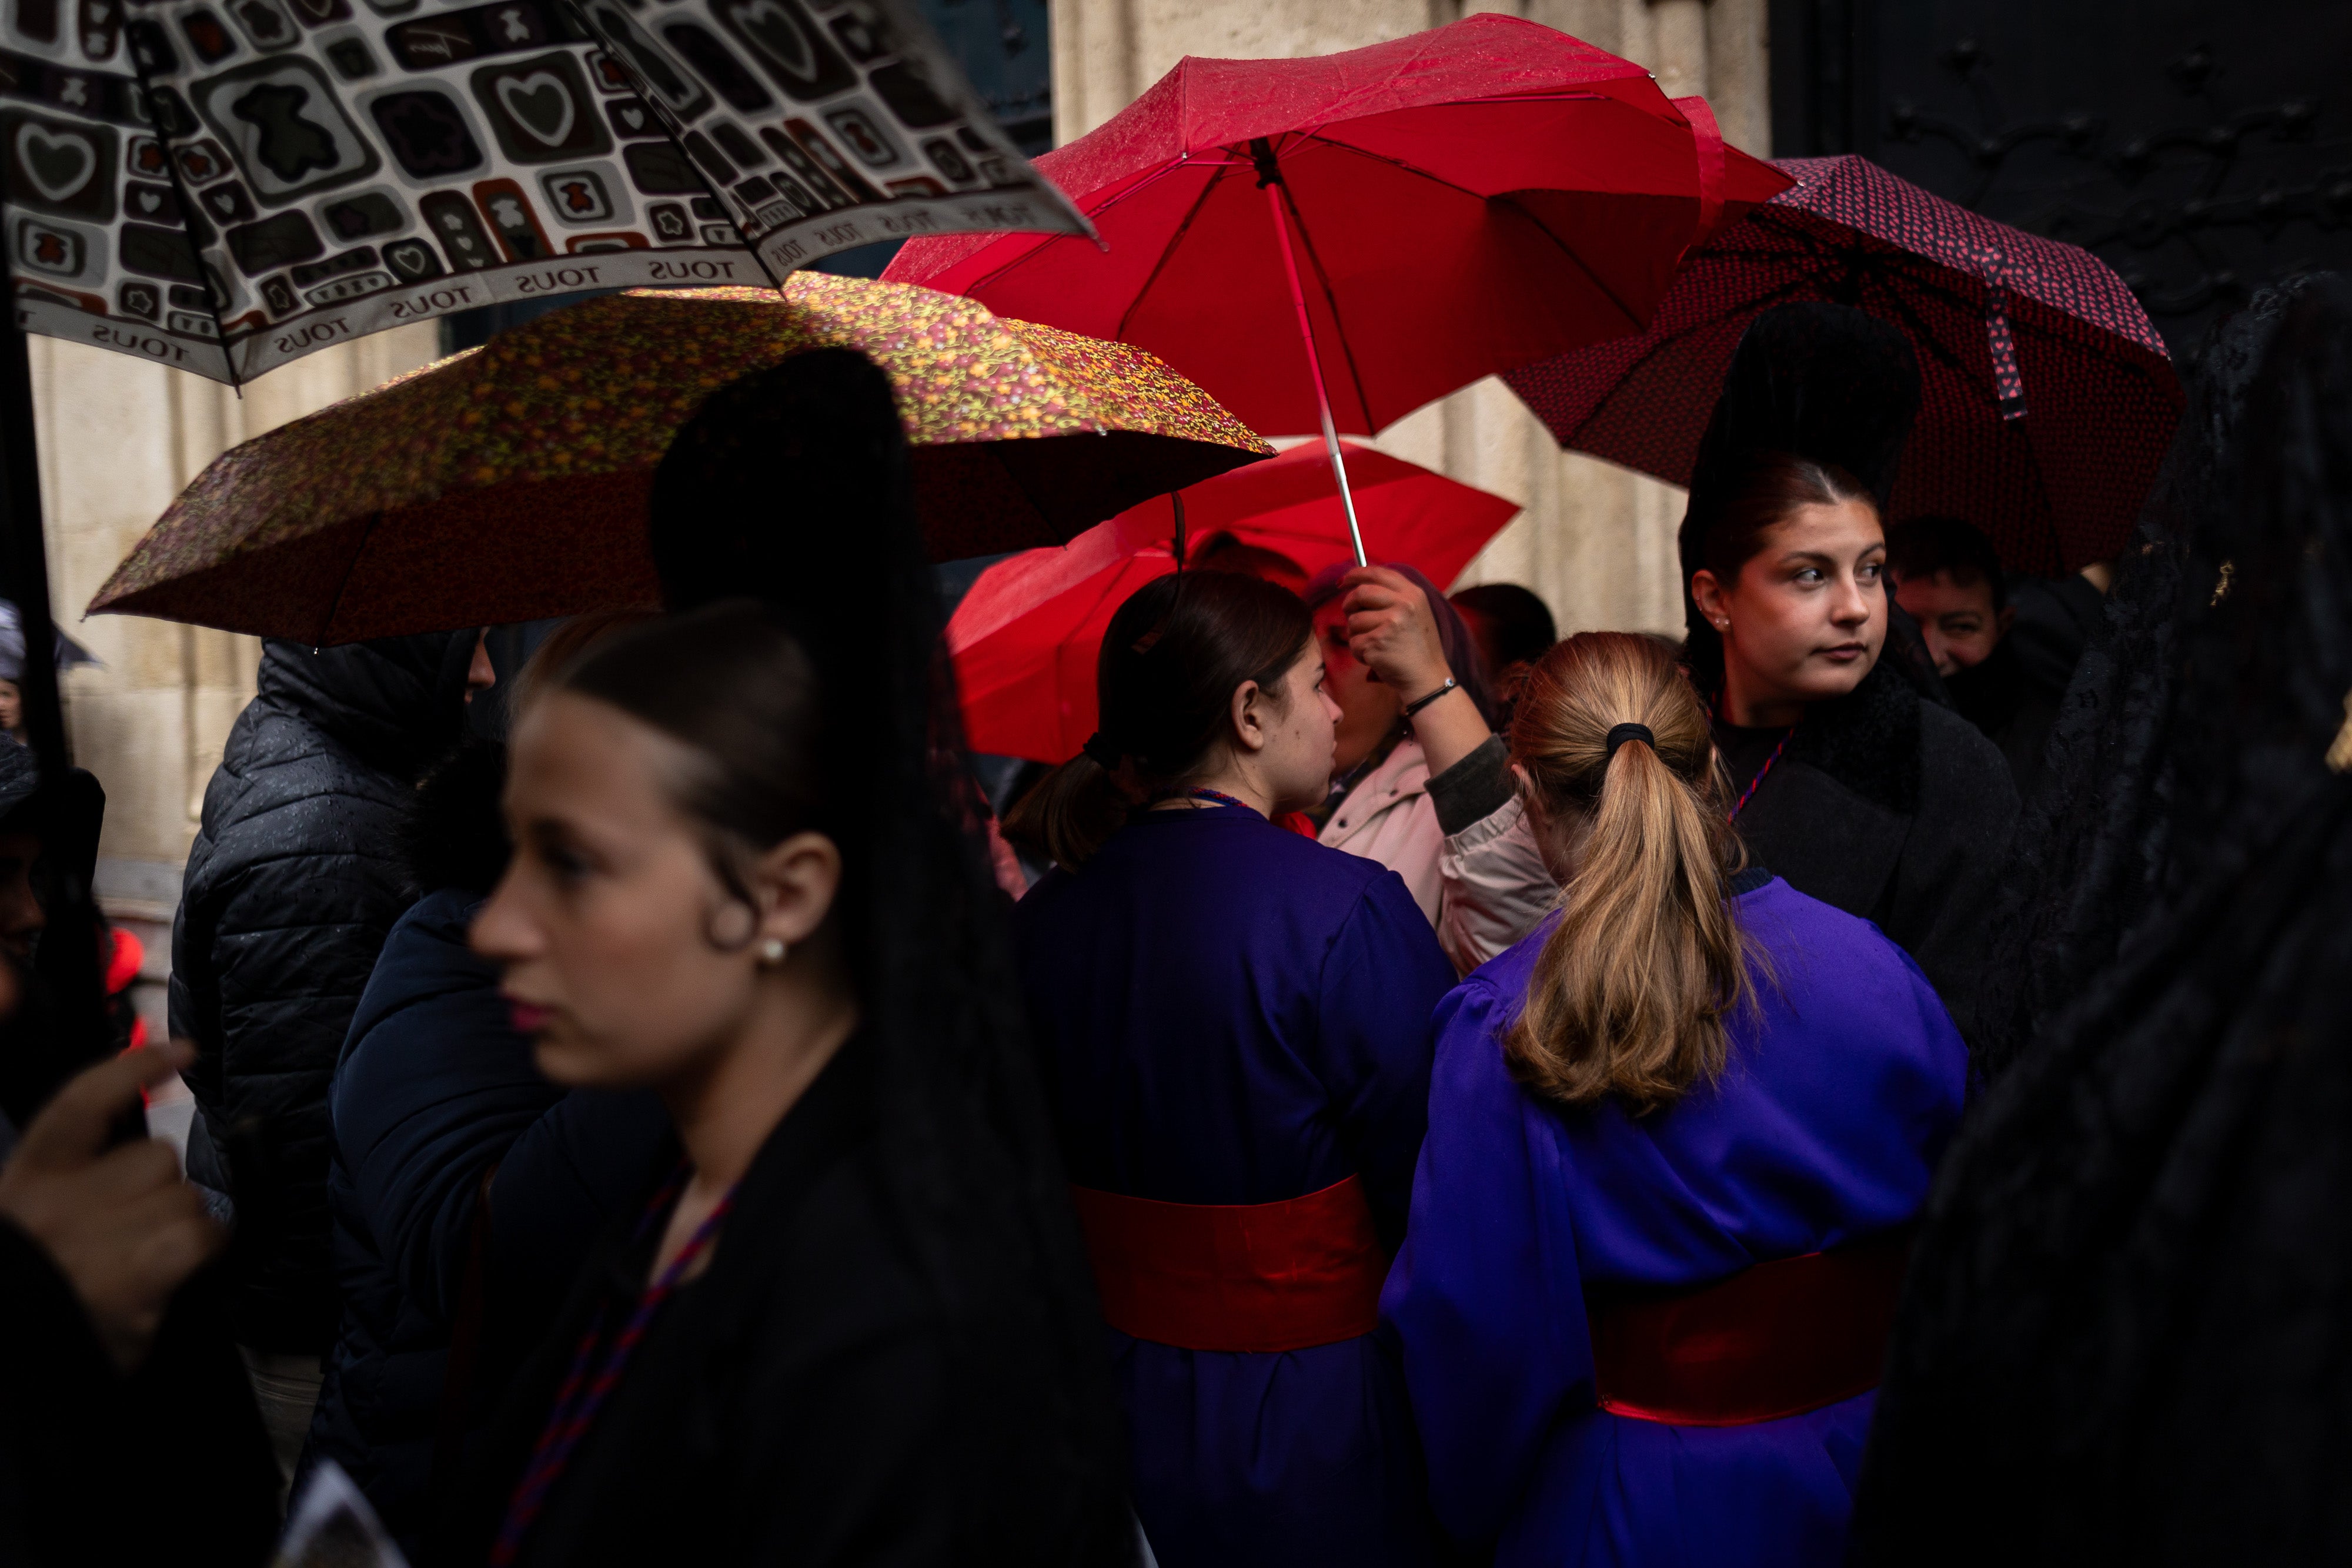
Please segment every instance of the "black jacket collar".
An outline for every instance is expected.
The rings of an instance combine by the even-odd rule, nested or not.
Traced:
[[[1907,817],[1916,813],[1921,792],[1921,697],[1904,677],[1881,660],[1848,696],[1812,705],[1790,740],[1789,759],[1817,767],[1862,796]]]
[[[266,640],[257,681],[257,695],[300,716],[369,765],[410,780],[455,745],[464,727],[467,674],[478,632],[468,630],[387,639],[313,650],[278,640]]]

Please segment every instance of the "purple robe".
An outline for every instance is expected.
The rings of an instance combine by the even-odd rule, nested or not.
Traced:
[[[1020,963],[1070,1179],[1085,1186],[1175,1204],[1256,1205],[1297,1198],[1358,1175],[1383,1239],[1401,1235],[1428,1101],[1432,1010],[1454,980],[1427,922],[1394,872],[1272,825],[1244,807],[1144,813],[1124,827],[1080,873],[1052,872],[1017,906],[1014,924]],[[1393,1354],[1373,1335],[1277,1354],[1197,1352],[1108,1333],[1129,1424],[1135,1506],[1162,1566],[1330,1562],[1363,1568],[1427,1562],[1426,1505],[1408,1404]]]
[[[1517,1015],[1550,922],[1470,977],[1441,1004],[1427,1135],[1416,1174],[1408,1238],[1382,1295],[1383,1325],[1399,1335],[1438,1521],[1463,1541],[1496,1542],[1497,1564],[1840,1565],[1874,1392],[1782,1420],[1721,1427],[1678,1427],[1607,1414],[1597,1407],[1584,1294],[1598,1286],[1698,1287],[1757,1263],[1815,1252],[1898,1228],[1917,1216],[1964,1102],[1967,1052],[1947,1013],[1915,963],[1874,927],[1753,871],[1735,883],[1737,916],[1769,962],[1758,1005],[1731,1020],[1727,1071],[1673,1106],[1637,1120],[1613,1101],[1573,1112],[1533,1098],[1510,1077],[1498,1040]]]

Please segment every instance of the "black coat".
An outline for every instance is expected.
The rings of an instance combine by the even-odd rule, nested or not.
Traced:
[[[172,1034],[194,1040],[200,1058],[185,1076],[199,1105],[201,1134],[192,1135],[191,1175],[236,1198],[238,1237],[231,1256],[234,1330],[241,1343],[268,1351],[324,1352],[337,1322],[325,1186],[328,1163],[327,1084],[358,1000],[385,936],[409,901],[395,848],[396,825],[416,777],[458,738],[474,633],[467,631],[312,651],[278,641],[266,643],[256,695],[234,726],[206,796],[175,923],[170,1002]]]
[[[973,1456],[991,1437],[990,1412],[971,1394],[978,1358],[992,1354],[989,1303],[969,1301],[951,1312],[927,1285],[881,1166],[870,1052],[854,1039],[824,1071],[764,1145],[740,1186],[705,1274],[677,1288],[551,1490],[518,1562],[580,1568],[659,1563],[935,1564],[1000,1561],[982,1542],[960,1553],[959,1529],[973,1510],[970,1478],[988,1469]],[[631,1218],[610,1235],[481,1449],[465,1511],[437,1556],[447,1563],[480,1564],[583,1333],[599,1308],[625,1322],[646,1280],[662,1226]]]
[[[367,1495],[388,1531],[413,1552],[429,1520],[429,1492],[453,1334],[466,1291],[484,1176],[495,1170],[472,1314],[480,1340],[453,1417],[461,1431],[473,1406],[488,1406],[568,1296],[580,1265],[614,1214],[643,1197],[660,1151],[676,1152],[666,1112],[653,1095],[560,1090],[536,1071],[530,1040],[513,1032],[494,967],[469,951],[466,934],[481,895],[459,887],[428,893],[394,925],[362,998],[330,1094],[335,1150],[329,1181],[343,1314],[313,1421],[306,1460],[334,1458]]]
[[[2031,801],[2042,785],[2048,746],[2064,689],[2051,690],[2031,675],[2011,639],[2003,639],[1984,662],[1958,673],[1946,683],[1956,709],[1991,740],[2009,764],[2021,802]]]
[[[1897,673],[1881,663],[1849,696],[1812,706],[1737,820],[1752,858],[1811,896],[1874,923],[1917,962],[1965,1034],[1969,1033],[1987,961],[1990,918],[2020,803],[2000,750],[1959,715],[1923,699]],[[1782,733],[1717,727],[1717,741],[1737,791],[1746,791]]]
[[[216,1269],[201,1271],[175,1294],[147,1359],[128,1377],[118,1372],[68,1280],[38,1244],[11,1225],[0,1222],[0,1563],[31,1568],[110,1563],[223,1564],[260,1568],[277,1535],[278,1475],[243,1366],[225,1328]]]

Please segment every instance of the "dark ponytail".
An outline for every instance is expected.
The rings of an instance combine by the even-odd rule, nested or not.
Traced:
[[[1279,586],[1235,574],[1205,571],[1160,578],[1132,594],[1112,617],[1097,660],[1098,734],[1078,756],[1049,773],[1007,816],[1003,830],[1012,841],[1043,851],[1059,864],[1075,871],[1091,859],[1142,799],[1200,775],[1229,729],[1232,695],[1245,682],[1279,694],[1282,675],[1307,652],[1313,634],[1312,620],[1299,598]]]

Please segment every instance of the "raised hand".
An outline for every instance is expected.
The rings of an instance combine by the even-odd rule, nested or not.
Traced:
[[[1452,674],[1424,593],[1408,579],[1387,567],[1370,566],[1356,568],[1341,580],[1348,590],[1344,601],[1350,652],[1406,703],[1438,688]]]
[[[1390,569],[1372,566],[1355,569],[1341,580],[1349,589],[1344,602],[1350,651],[1383,682],[1392,685],[1406,706],[1442,690],[1446,681],[1459,674],[1450,669],[1426,593],[1408,579]],[[1486,742],[1491,731],[1468,694],[1456,688],[1414,712],[1410,721],[1433,775],[1444,771]]]
[[[173,1290],[226,1243],[226,1233],[206,1214],[168,1145],[152,1139],[107,1148],[109,1129],[123,1113],[138,1105],[142,1090],[192,1062],[195,1052],[181,1041],[125,1054],[84,1071],[67,1083],[33,1122],[0,1174],[0,1218],[14,1224],[42,1245],[73,1286],[115,1364],[127,1373],[143,1361]]]

